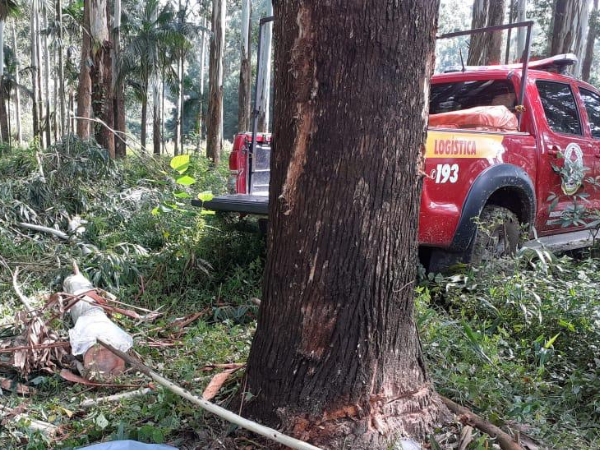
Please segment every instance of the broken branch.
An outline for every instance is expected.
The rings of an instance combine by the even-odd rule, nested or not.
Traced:
[[[109,350],[132,366],[172,392],[184,398],[221,418],[260,435],[297,450],[320,450],[319,448],[307,443],[283,434],[271,428],[256,423],[242,417],[208,401],[198,397],[155,372],[126,353],[120,351],[98,337],[98,343]]]
[[[509,435],[498,427],[486,421],[468,409],[462,406],[445,397],[440,395],[441,399],[448,408],[457,415],[463,416],[469,424],[475,427],[489,435],[493,438],[496,438],[502,450],[524,450],[524,448]]]
[[[50,234],[62,240],[69,240],[69,236],[65,233],[59,230],[43,226],[21,222],[17,224],[20,226],[20,227],[36,231]]]
[[[99,397],[95,399],[89,399],[83,400],[80,404],[80,408],[87,408],[104,403],[118,402],[119,401],[145,395],[152,391],[149,387],[137,390],[103,397]]]

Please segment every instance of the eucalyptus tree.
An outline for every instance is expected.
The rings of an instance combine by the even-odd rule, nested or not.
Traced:
[[[15,0],[0,0],[0,82],[3,83],[4,71],[4,29],[6,21],[10,16],[16,16],[19,12],[19,3]],[[7,141],[8,137],[8,120],[5,106],[4,89],[0,89],[0,101],[2,105],[0,108],[0,131],[2,135],[1,137],[3,142]]]
[[[150,0],[144,3],[139,15],[131,14],[123,24],[123,29],[128,41],[123,52],[120,63],[119,78],[128,80],[142,104],[141,116],[141,134],[140,138],[142,147],[146,149],[147,133],[147,118],[150,89],[152,89],[154,109],[153,126],[153,133],[160,133],[159,95],[161,76],[167,81],[175,80],[176,76],[172,66],[175,59],[175,49],[184,47],[188,44],[193,32],[193,27],[186,23],[182,25],[176,21],[176,14],[170,4],[161,7],[159,0]],[[160,154],[160,135],[154,141],[154,154]]]
[[[213,33],[210,45],[209,72],[210,88],[208,109],[207,140],[207,157],[211,159],[215,165],[219,165],[223,144],[223,56],[225,43],[226,3],[224,0],[213,0],[212,11],[212,31]]]

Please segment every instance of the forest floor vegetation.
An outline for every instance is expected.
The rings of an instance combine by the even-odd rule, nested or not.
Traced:
[[[177,184],[183,174],[166,159],[135,157],[114,164],[99,147],[73,139],[47,150],[15,149],[0,158],[0,347],[18,331],[13,325],[16,311],[22,308],[13,289],[12,272],[20,267],[19,285],[27,296],[42,304],[51,293],[60,291],[63,278],[70,274],[73,259],[96,286],[114,294],[124,302],[163,314],[151,324],[116,315],[112,318],[135,337],[134,350],[148,366],[200,396],[219,368],[214,365],[245,362],[251,343],[258,306],[251,299],[259,297],[266,246],[254,220],[212,215],[189,206],[189,198],[209,192],[216,194],[226,191],[227,167],[216,169],[202,156],[192,155],[184,171],[188,184]],[[587,253],[576,258],[539,253],[523,253],[509,261],[499,261],[485,268],[463,269],[451,276],[421,274],[416,290],[417,322],[431,376],[439,392],[513,434],[523,434],[530,448],[600,449],[600,260]],[[31,431],[26,420],[4,420],[0,429],[0,449],[66,449],[114,439],[134,439],[145,442],[168,443],[180,448],[263,448],[263,444],[163,389],[154,387],[148,394],[117,402],[82,408],[84,400],[132,390],[74,384],[55,373],[39,372],[25,378],[3,365],[0,352],[0,378],[11,381],[0,389],[0,404],[59,427],[54,437]],[[241,369],[231,374],[214,399],[226,408],[243,387]],[[460,448],[459,426],[440,431],[430,439],[429,448]],[[131,369],[114,383],[148,388],[149,380]],[[489,437],[474,431],[466,448],[473,450],[497,448]],[[70,235],[67,240],[19,226],[23,222],[59,230]],[[173,334],[173,321],[196,315],[195,320]],[[53,321],[59,335],[68,336],[69,319]],[[10,392],[17,382],[32,389],[28,396]],[[250,401],[252,392],[242,397]]]

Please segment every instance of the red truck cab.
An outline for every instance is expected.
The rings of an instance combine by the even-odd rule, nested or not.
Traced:
[[[420,210],[419,241],[421,252],[434,268],[458,261],[468,262],[480,258],[478,246],[490,247],[502,254],[516,250],[522,226],[529,232],[530,246],[544,244],[564,248],[574,248],[587,245],[591,235],[582,221],[562,219],[573,214],[573,202],[584,201],[587,208],[600,209],[600,191],[585,181],[600,177],[600,95],[594,87],[562,73],[565,67],[576,62],[574,55],[561,55],[530,63],[525,88],[524,104],[518,104],[522,80],[521,64],[467,68],[463,71],[434,75],[431,80],[429,132],[425,148],[424,182]],[[258,133],[253,151],[251,133],[241,133],[236,136],[230,159],[232,196],[217,197],[203,206],[212,209],[266,215],[268,211],[268,172],[271,135]],[[478,222],[488,222],[499,215],[501,219],[485,237],[478,229]]]

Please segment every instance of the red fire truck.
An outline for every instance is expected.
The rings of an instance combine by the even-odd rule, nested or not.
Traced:
[[[585,182],[600,176],[600,95],[595,88],[566,74],[566,69],[578,61],[574,55],[567,54],[523,64],[476,67],[461,67],[459,71],[434,75],[431,81],[429,130],[425,148],[426,165],[420,212],[419,242],[422,259],[433,270],[458,262],[478,261],[491,252],[501,255],[515,252],[523,229],[529,234],[529,241],[521,244],[529,246],[547,245],[551,248],[572,249],[587,246],[591,240],[590,231],[581,222],[560,220],[571,212],[577,198],[589,209],[600,208],[600,192],[593,183]],[[271,135],[241,132],[236,136],[229,162],[231,173],[230,188],[233,194],[215,198],[202,206],[209,209],[267,216]],[[490,226],[485,233],[478,230],[478,223]]]

